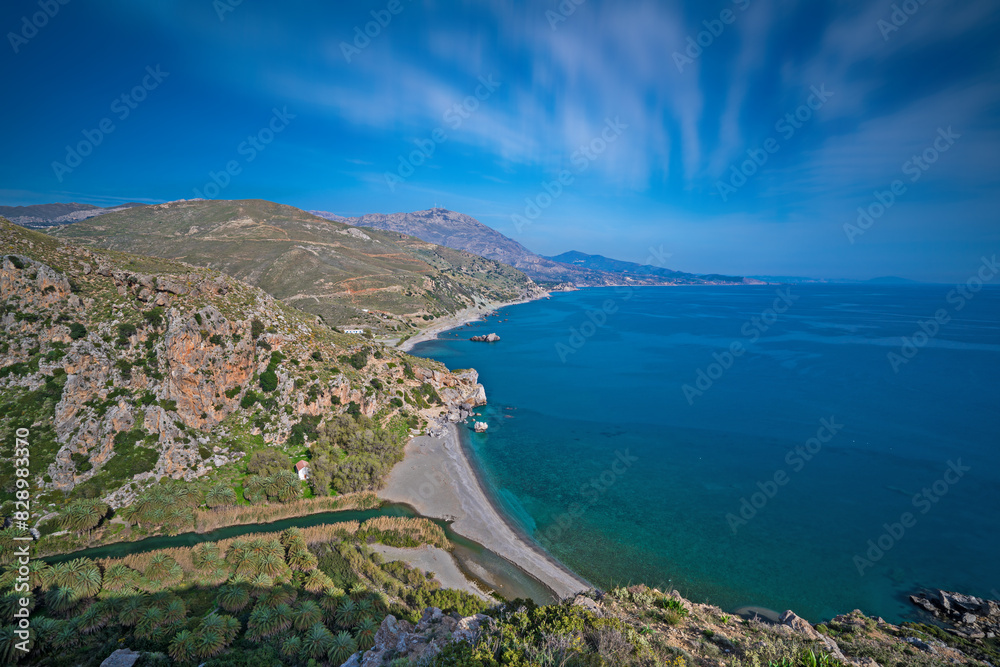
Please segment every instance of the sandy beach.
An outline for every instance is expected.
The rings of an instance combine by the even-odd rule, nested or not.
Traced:
[[[397,349],[404,351],[409,351],[418,343],[434,339],[443,332],[463,326],[468,323],[480,320],[487,314],[505,307],[524,303],[548,296],[548,292],[533,298],[507,302],[489,302],[481,306],[466,308],[452,315],[438,319],[432,325],[397,345]]]
[[[380,496],[386,500],[409,504],[424,516],[454,521],[452,527],[455,532],[482,545],[526,571],[550,588],[561,598],[571,596],[591,586],[535,546],[528,543],[501,516],[486,495],[471,464],[461,446],[457,426],[449,424],[442,438],[420,436],[412,439],[406,446],[404,460],[393,469]]]
[[[440,548],[427,545],[415,548],[405,548],[395,547],[379,544],[373,544],[368,548],[382,555],[386,562],[402,561],[423,572],[431,572],[443,588],[462,590],[486,600],[492,599],[477,587],[463,574],[450,553]]]

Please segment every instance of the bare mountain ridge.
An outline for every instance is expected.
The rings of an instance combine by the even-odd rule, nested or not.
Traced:
[[[566,262],[563,255],[555,257],[544,257],[532,252],[516,241],[483,224],[471,216],[440,208],[409,213],[367,214],[359,217],[347,218],[320,211],[313,211],[317,215],[359,227],[394,231],[416,237],[428,242],[462,250],[507,264],[522,271],[537,282],[556,283],[569,283],[576,287],[630,284],[645,285],[702,284],[743,284],[743,278],[734,276],[699,276],[657,267],[645,267],[658,270],[621,270],[624,265],[636,267],[641,265],[604,258],[604,267],[598,262]],[[575,253],[580,257],[599,257]]]
[[[388,335],[411,333],[431,320],[473,306],[532,298],[543,291],[521,272],[495,261],[393,232],[365,230],[314,216],[297,208],[260,200],[191,200],[136,208],[46,230],[53,235],[79,243],[137,254],[174,259],[218,270],[247,282],[296,307],[322,317],[327,324],[361,326]]]

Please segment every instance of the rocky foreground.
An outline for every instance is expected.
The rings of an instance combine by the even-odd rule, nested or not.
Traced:
[[[530,664],[659,665],[745,666],[754,665],[884,667],[996,664],[996,644],[961,641],[962,632],[951,628],[954,640],[929,635],[927,626],[908,624],[897,626],[856,611],[836,617],[827,623],[814,626],[787,610],[777,623],[740,619],[710,605],[694,604],[675,593],[665,595],[643,585],[604,593],[592,590],[555,606],[536,608],[519,600],[467,618],[429,607],[416,624],[388,616],[382,621],[371,650],[353,655],[342,667],[379,667],[383,665],[489,665],[488,656],[505,641],[538,656],[548,655],[557,661]],[[944,608],[964,613],[974,608],[978,624],[995,622],[998,603],[941,591],[936,601],[921,597],[920,607],[927,601],[939,615]],[[533,633],[537,633],[533,650],[525,646]],[[517,628],[520,640],[511,638],[511,628]],[[967,626],[974,622],[965,618],[959,622]],[[584,661],[587,654],[601,660]]]

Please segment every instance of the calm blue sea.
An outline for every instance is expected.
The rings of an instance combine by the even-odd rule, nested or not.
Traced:
[[[732,610],[747,605],[794,611],[815,622],[856,608],[897,622],[912,613],[905,595],[924,586],[995,596],[1000,586],[1000,289],[987,288],[966,298],[948,286],[811,286],[587,289],[504,309],[500,315],[418,346],[414,353],[444,361],[450,368],[477,368],[491,402],[482,410],[489,432],[468,440],[489,485],[509,516],[557,557],[601,588],[635,581],[677,589],[687,596]],[[499,344],[471,343],[468,336],[496,331],[503,339]]]

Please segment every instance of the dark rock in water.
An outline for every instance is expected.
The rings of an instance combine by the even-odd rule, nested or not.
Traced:
[[[496,342],[500,341],[500,337],[495,333],[491,333],[487,335],[472,336],[469,341],[478,342]]]

